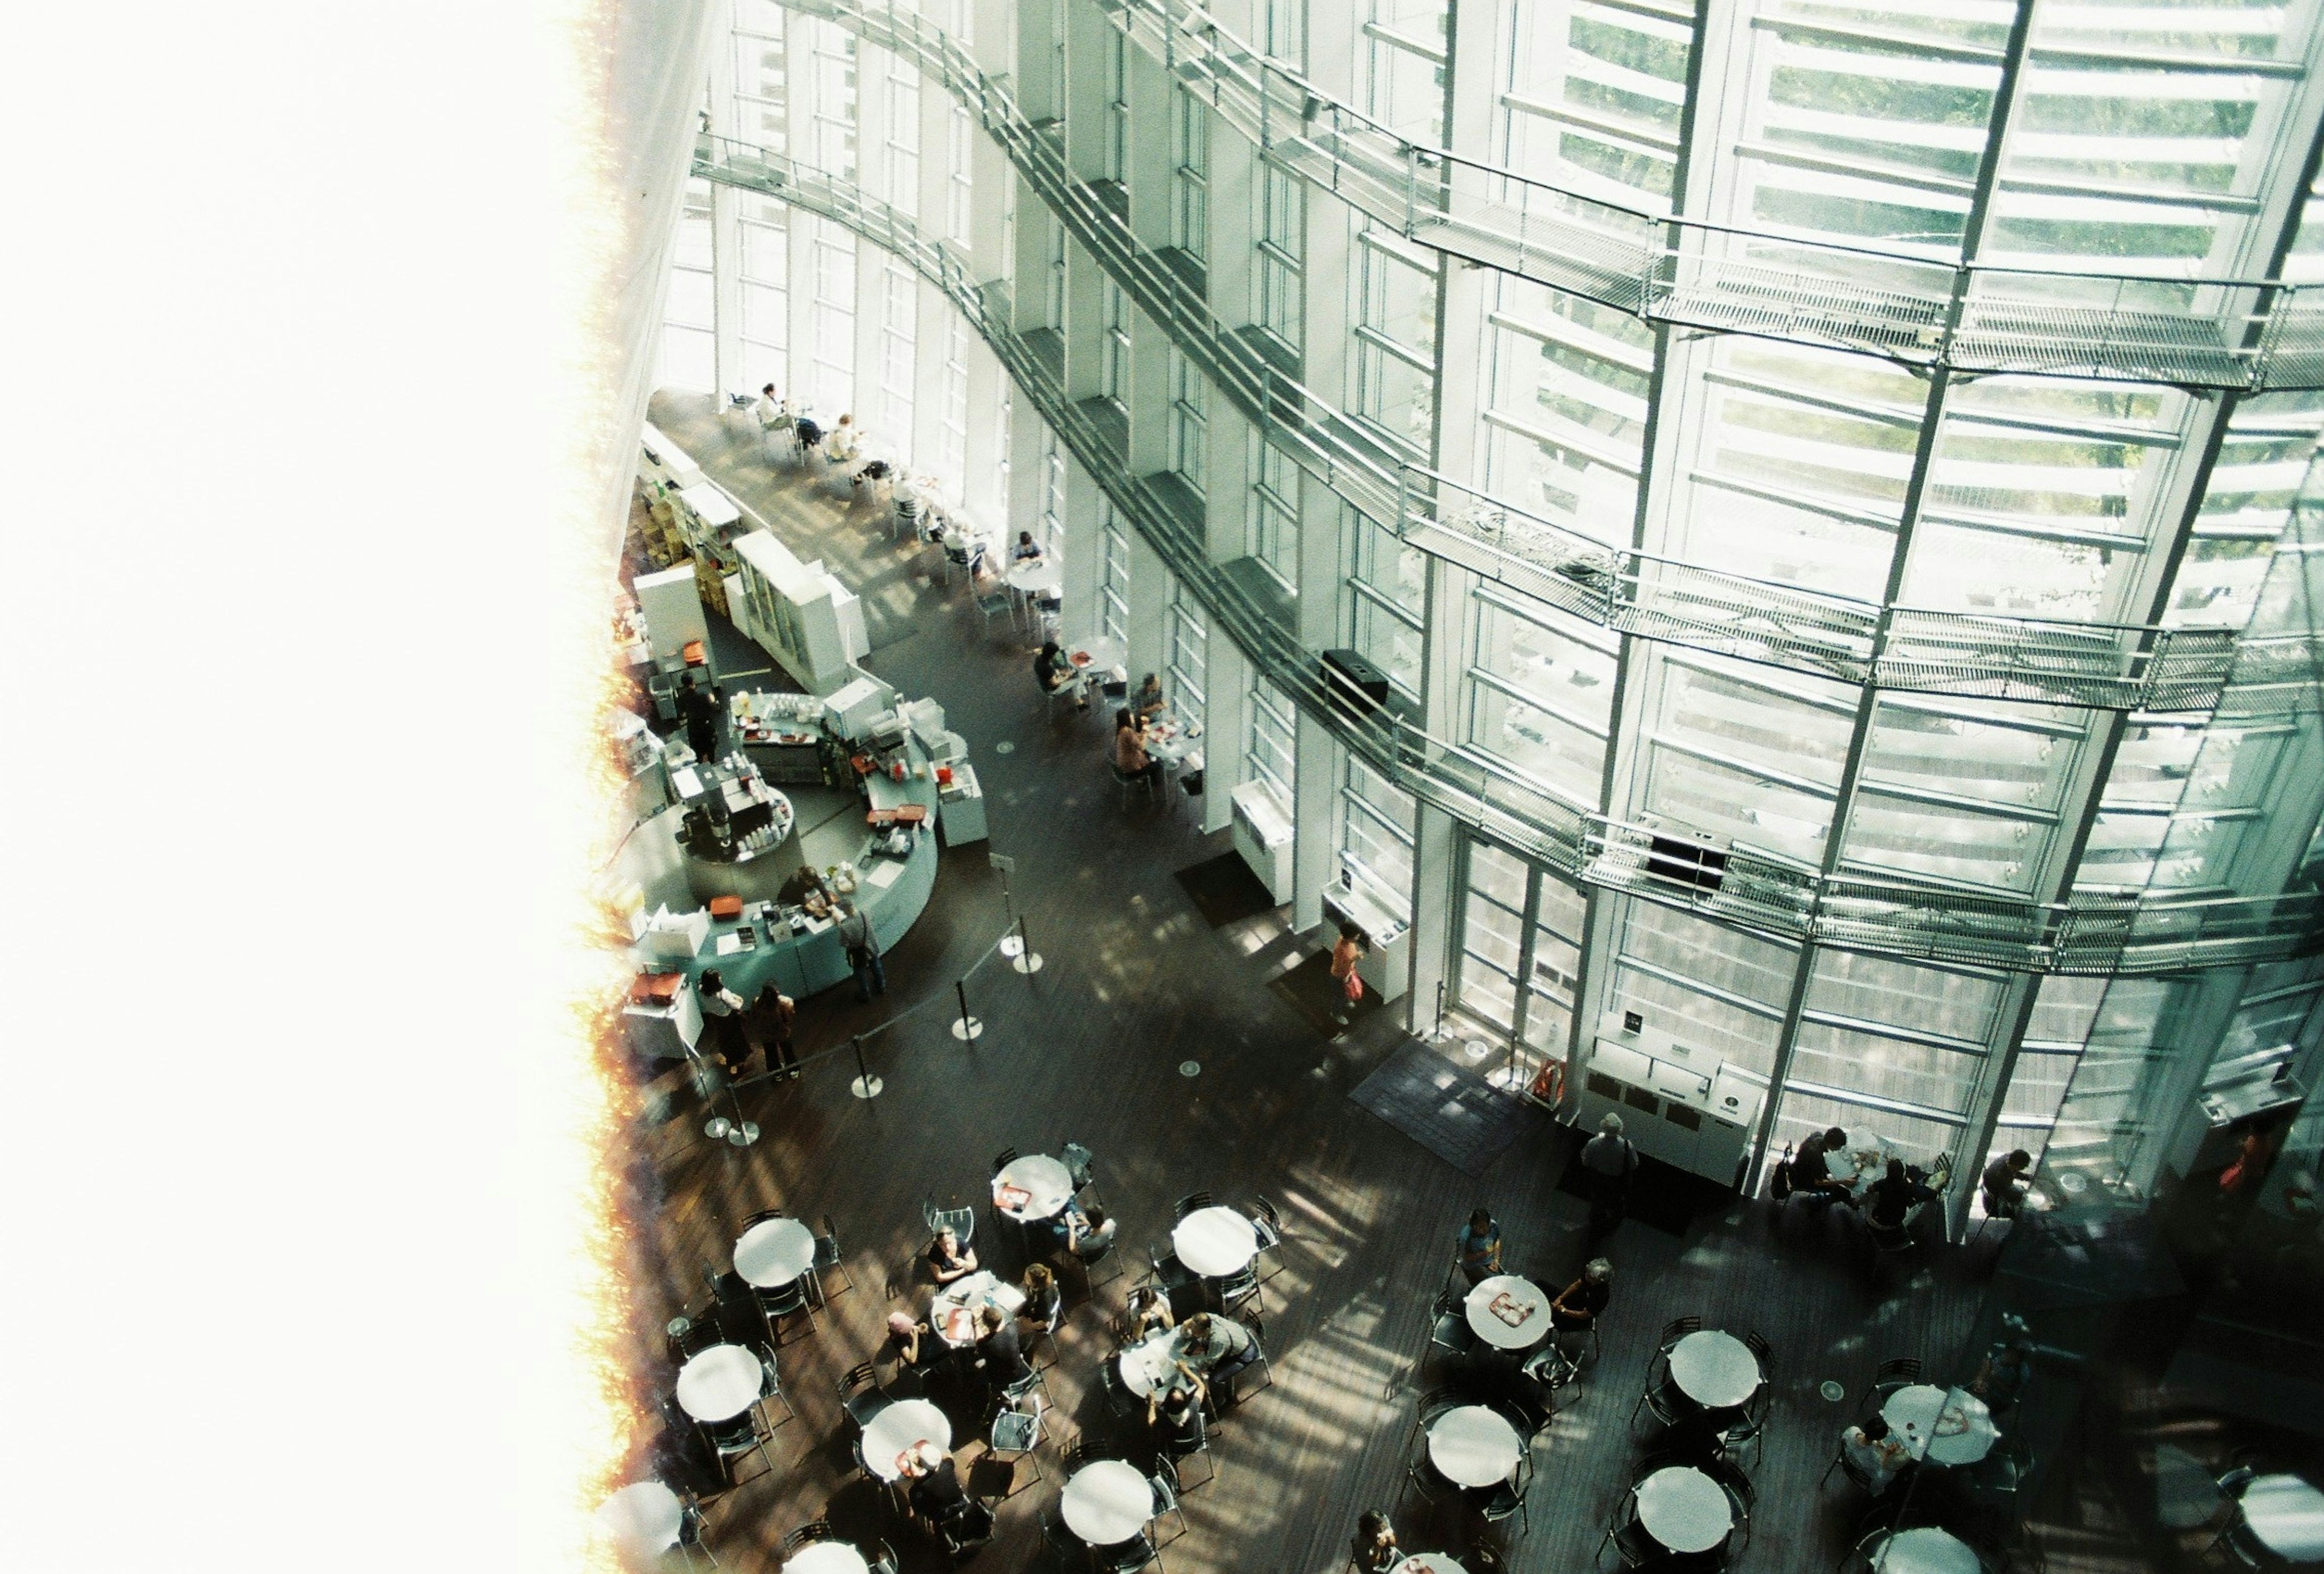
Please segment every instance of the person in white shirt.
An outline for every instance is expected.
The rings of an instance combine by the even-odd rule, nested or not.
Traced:
[[[753,411],[762,429],[765,459],[771,465],[779,465],[787,461],[793,438],[793,417],[788,404],[778,395],[775,384],[769,382],[754,404]]]
[[[1884,1495],[1900,1473],[1913,1461],[1904,1443],[1893,1437],[1886,1419],[1876,1413],[1858,1425],[1844,1428],[1840,1445],[1850,1467],[1875,1496]]]
[[[840,417],[836,427],[825,442],[826,457],[834,464],[843,465],[852,464],[857,455],[861,431],[853,426],[852,414],[844,414]]]

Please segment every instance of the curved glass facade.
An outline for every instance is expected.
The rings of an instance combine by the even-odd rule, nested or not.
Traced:
[[[739,392],[770,379],[871,421],[890,449],[1064,549],[1065,631],[1114,633],[1210,719],[1213,824],[1248,780],[1296,820],[1294,916],[1311,924],[1343,879],[1408,914],[1415,1021],[1443,1000],[1505,1045],[1511,1081],[1563,1060],[1572,1099],[1609,1017],[1628,1011],[1713,1055],[1753,1089],[1752,1164],[1812,1128],[1858,1125],[1965,1167],[2013,1146],[2134,1189],[2152,1185],[2182,1112],[2218,1066],[2304,1053],[2317,1035],[2313,851],[2324,782],[2316,669],[2323,367],[2301,300],[2324,241],[2305,220],[2324,110],[2316,5],[1748,3],[1690,9],[1647,0],[1249,0],[1208,12],[1171,0],[734,0],[733,62],[715,83],[664,358],[669,381]],[[1317,661],[1352,647],[1390,679],[1385,718],[1335,714]],[[1724,882],[1672,878],[1666,842],[1724,854]]]

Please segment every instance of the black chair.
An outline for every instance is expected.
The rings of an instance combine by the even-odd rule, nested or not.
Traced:
[[[1128,1389],[1120,1378],[1116,1362],[1110,1357],[1100,1365],[1101,1385],[1108,1407],[1117,1418],[1127,1419],[1136,1415],[1142,1415],[1144,1402]]]
[[[872,1574],[898,1574],[899,1566],[894,1550],[883,1540],[876,1540],[877,1555],[870,1560],[872,1567]]]
[[[845,1414],[859,1434],[895,1401],[880,1385],[873,1362],[864,1361],[849,1369],[837,1383],[837,1389]]]
[[[1182,1221],[1191,1213],[1214,1206],[1210,1193],[1205,1191],[1197,1191],[1181,1197],[1176,1206],[1175,1220]]]
[[[1100,1234],[1085,1237],[1067,1256],[1081,1271],[1085,1299],[1093,1298],[1098,1284],[1112,1283],[1121,1275],[1121,1263],[1114,1254],[1118,1240],[1119,1220],[1108,1218]],[[1101,1266],[1111,1263],[1110,1270],[1101,1273]]]
[[[1637,1516],[1637,1495],[1635,1486],[1626,1496],[1614,1518],[1610,1520],[1597,1555],[1601,1559],[1607,1546],[1612,1546],[1624,1567],[1635,1569],[1665,1557],[1667,1551],[1646,1532]]]
[[[1032,1459],[1036,1481],[1046,1480],[1038,1461],[1038,1448],[1042,1437],[1043,1406],[1038,1403],[1026,1409],[1005,1406],[995,1414],[988,1440],[987,1455],[992,1459],[1010,1454],[1010,1486],[1003,1497],[1013,1496],[1016,1489],[1016,1464],[1020,1459]]]
[[[1396,1508],[1400,1512],[1406,1493],[1411,1493],[1433,1509],[1457,1498],[1461,1489],[1434,1466],[1424,1446],[1408,1463],[1404,1482],[1400,1487]]]
[[[743,1455],[757,1451],[765,1468],[763,1474],[771,1474],[774,1467],[767,1446],[771,1441],[771,1428],[758,1403],[754,1402],[737,1415],[724,1422],[697,1423],[703,1438],[711,1446],[728,1487],[739,1486],[743,1479],[734,1475],[730,1461]]]
[[[1077,1197],[1090,1190],[1093,1183],[1093,1157],[1090,1150],[1082,1145],[1069,1141],[1061,1146],[1059,1157],[1066,1167],[1071,1183]]]
[[[996,1176],[1011,1164],[1015,1163],[1020,1156],[1019,1150],[1014,1147],[1009,1147],[1001,1150],[991,1161],[991,1174]]]
[[[1674,1319],[1665,1324],[1658,1338],[1655,1355],[1665,1358],[1677,1342],[1689,1335],[1701,1330],[1702,1317],[1690,1315]]]
[[[1819,1481],[1820,1489],[1828,1483],[1832,1472],[1837,1469],[1857,1487],[1869,1493],[1877,1490],[1874,1477],[1849,1457],[1844,1435],[1836,1446],[1834,1455]]]
[[[1089,1551],[1087,1545],[1059,1519],[1046,1518],[1041,1521],[1041,1529],[1044,1541],[1055,1556],[1059,1569],[1068,1569],[1083,1565]]]
[[[1158,1552],[1150,1538],[1142,1532],[1130,1541],[1112,1546],[1091,1549],[1092,1566],[1101,1574],[1130,1574],[1151,1564],[1161,1567]]]
[[[1732,1539],[1738,1532],[1747,1543],[1750,1534],[1751,1514],[1756,1500],[1755,1490],[1748,1477],[1736,1461],[1723,1456],[1714,1456],[1708,1459],[1696,1461],[1694,1467],[1717,1483],[1728,1497],[1736,1529],[1730,1533],[1729,1545],[1735,1544]]]
[[[1155,1521],[1158,1522],[1165,1514],[1176,1514],[1179,1521],[1179,1534],[1183,1535],[1188,1529],[1180,1497],[1179,1476],[1175,1464],[1167,1453],[1157,1453],[1154,1470],[1148,1478],[1155,1499]]]
[[[1227,1404],[1239,1404],[1244,1397],[1240,1380],[1250,1371],[1259,1370],[1267,1379],[1258,1386],[1262,1389],[1272,1386],[1271,1364],[1265,1348],[1265,1330],[1263,1319],[1247,1312],[1237,1313],[1237,1318],[1252,1334],[1254,1356],[1252,1361],[1227,1375],[1224,1380]]]
[[[964,1560],[991,1540],[995,1530],[995,1522],[991,1509],[973,1499],[959,1505],[936,1526],[937,1533],[947,1552],[955,1561]]]
[[[964,1247],[972,1245],[975,1222],[975,1210],[972,1208],[941,1210],[931,1197],[924,1201],[924,1219],[931,1239],[944,1229],[953,1229],[960,1245]]]
[[[1263,1308],[1263,1293],[1254,1258],[1253,1262],[1235,1273],[1215,1281],[1222,1310],[1232,1312],[1246,1305]]]
[[[851,1275],[845,1268],[831,1217],[827,1212],[822,1219],[823,1233],[815,1238],[815,1252],[811,1267],[817,1302],[825,1302],[828,1296],[822,1284],[822,1275],[835,1271],[841,1279],[844,1292],[854,1289]]]
[[[1920,1358],[1914,1357],[1895,1357],[1879,1362],[1873,1378],[1858,1403],[1858,1408],[1868,1411],[1877,1408],[1899,1389],[1921,1382],[1924,1366]]]
[[[817,1542],[838,1540],[836,1534],[827,1520],[818,1519],[803,1524],[783,1536],[781,1542],[781,1551],[786,1560],[806,1546]]]
[[[1473,1351],[1478,1342],[1476,1335],[1467,1321],[1464,1301],[1461,1294],[1449,1286],[1440,1291],[1433,1305],[1430,1345],[1456,1357],[1465,1357]]]
[[[788,1217],[781,1208],[770,1208],[752,1214],[744,1220],[737,1235],[745,1234],[761,1223]]]
[[[1530,1450],[1521,1451],[1517,1474],[1495,1487],[1479,1511],[1487,1524],[1503,1523],[1514,1516],[1519,1520],[1521,1535],[1529,1533],[1529,1514],[1525,1504],[1534,1473]]]
[[[777,1343],[780,1341],[780,1318],[805,1313],[813,1330],[815,1323],[815,1311],[809,1287],[811,1274],[784,1285],[770,1288],[754,1288],[759,1309],[765,1319],[770,1338]]]
[[[1061,1450],[1061,1460],[1068,1480],[1087,1464],[1120,1458],[1119,1450],[1111,1443],[1093,1439],[1084,1434]]]
[[[1265,1196],[1254,1196],[1246,1215],[1250,1220],[1259,1237],[1259,1247],[1255,1260],[1272,1258],[1273,1268],[1260,1276],[1270,1279],[1283,1271],[1280,1250],[1283,1236],[1279,1217],[1273,1204]]]

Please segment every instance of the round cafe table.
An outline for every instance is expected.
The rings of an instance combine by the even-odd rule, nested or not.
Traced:
[[[1229,1276],[1247,1267],[1258,1252],[1258,1235],[1250,1220],[1230,1207],[1213,1206],[1195,1210],[1178,1222],[1173,1232],[1173,1247],[1183,1265],[1200,1276],[1214,1278]]]
[[[676,1493],[657,1479],[626,1485],[609,1496],[597,1509],[595,1518],[623,1549],[645,1557],[655,1557],[678,1542],[683,1520],[683,1507]]]
[[[1049,1220],[1060,1213],[1073,1196],[1074,1188],[1069,1170],[1060,1160],[1042,1154],[1019,1157],[1001,1170],[994,1178],[996,1207],[1006,1215],[1021,1222]],[[1029,1200],[1013,1208],[999,1202],[999,1191],[1007,1185],[1030,1193]]]
[[[1100,1460],[1084,1465],[1065,1483],[1061,1498],[1062,1514],[1069,1529],[1091,1546],[1108,1546],[1125,1542],[1140,1534],[1153,1517],[1155,1505],[1150,1483],[1135,1467],[1120,1460]]]
[[[1973,1464],[1984,1459],[1999,1435],[1985,1402],[1964,1391],[1916,1383],[1899,1389],[1885,1402],[1881,1413],[1895,1435],[1903,1439],[1913,1458],[1948,1467]]]
[[[1707,1410],[1731,1410],[1747,1403],[1763,1381],[1758,1363],[1749,1348],[1734,1336],[1720,1330],[1704,1330],[1684,1336],[1672,1348],[1668,1359],[1672,1380],[1683,1394]]]
[[[952,1443],[952,1426],[941,1408],[927,1400],[899,1400],[880,1412],[863,1429],[860,1448],[865,1468],[885,1483],[899,1479],[899,1456],[922,1441],[933,1442],[948,1453]]]
[[[1119,1353],[1118,1367],[1124,1387],[1136,1397],[1146,1398],[1167,1380],[1179,1352],[1178,1330],[1162,1330]]]
[[[1439,1472],[1461,1487],[1471,1488],[1492,1487],[1510,1478],[1517,1468],[1522,1449],[1516,1429],[1503,1416],[1482,1405],[1464,1405],[1449,1410],[1430,1426],[1427,1444],[1431,1461]]]
[[[1874,1547],[1869,1557],[1869,1569],[1877,1574],[1980,1574],[1982,1565],[1976,1551],[1949,1533],[1937,1527],[1918,1527],[1892,1533]]]
[[[815,1241],[810,1229],[799,1220],[788,1217],[766,1220],[751,1228],[736,1241],[733,1250],[734,1270],[746,1283],[757,1288],[774,1289],[792,1284],[811,1270],[815,1253]]]
[[[1442,1552],[1424,1552],[1411,1555],[1394,1566],[1389,1574],[1466,1574],[1463,1566],[1449,1555]]]
[[[855,1547],[844,1542],[826,1541],[809,1543],[787,1558],[781,1564],[783,1574],[869,1574],[870,1563]]]
[[[1733,1530],[1732,1507],[1723,1489],[1704,1473],[1691,1467],[1676,1466],[1657,1470],[1639,1483],[1636,1490],[1637,1518],[1642,1527],[1660,1545],[1674,1553],[1705,1552],[1720,1545]]]
[[[1126,648],[1121,641],[1108,636],[1102,636],[1067,645],[1065,649],[1068,661],[1076,671],[1102,676],[1123,667],[1127,658]]]
[[[732,1420],[761,1397],[765,1374],[760,1358],[751,1350],[727,1343],[709,1347],[689,1359],[680,1370],[676,1384],[676,1397],[686,1413],[698,1422],[713,1423]]]
[[[1006,575],[1009,583],[1020,593],[1028,596],[1057,594],[1062,588],[1061,565],[1046,556],[1040,558],[1012,562]]]
[[[1469,1292],[1464,1304],[1468,1324],[1480,1339],[1496,1348],[1515,1351],[1529,1348],[1545,1336],[1550,1327],[1549,1296],[1533,1283],[1517,1275],[1498,1275],[1480,1281]],[[1499,1312],[1493,1303],[1505,1294],[1508,1299]]]
[[[2278,1474],[2256,1477],[2247,1483],[2240,1497],[2240,1512],[2247,1533],[2274,1555],[2300,1567],[2324,1561],[2324,1493],[2297,1476]]]

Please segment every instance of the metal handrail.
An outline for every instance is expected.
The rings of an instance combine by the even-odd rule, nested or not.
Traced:
[[[2082,893],[2061,904],[1973,893],[1901,877],[1831,874],[1742,844],[1727,845],[1724,878],[1711,892],[1668,879],[1654,867],[1655,829],[1616,821],[1427,733],[1391,710],[1370,711],[1332,683],[1320,656],[1210,559],[1197,533],[1180,521],[1148,478],[1131,476],[1110,441],[1020,336],[990,308],[1006,287],[975,282],[957,251],[923,236],[912,221],[846,183],[770,152],[739,159],[706,138],[692,170],[696,176],[764,193],[838,222],[913,265],[962,311],[1067,447],[1256,669],[1342,743],[1403,789],[1493,840],[1580,884],[1624,892],[1782,939],[2021,971],[2099,974],[2151,973],[2282,959],[2324,949],[2324,898],[2310,891],[2268,897]]]
[[[2233,659],[2235,633],[1899,607],[1892,609],[1784,582],[1760,580],[1635,552],[1609,553],[1513,505],[1473,492],[1407,461],[1328,400],[1272,365],[1259,346],[1227,327],[1176,271],[1139,243],[1114,208],[1071,170],[1055,137],[1043,132],[962,47],[919,14],[872,0],[782,0],[789,7],[831,20],[904,57],[971,106],[1031,186],[1136,303],[1267,437],[1361,513],[1417,545],[1611,631],[1819,677],[1899,690],[2121,710],[2198,710],[2215,704]],[[1449,490],[1463,495],[1457,507],[1426,510]],[[1558,579],[1587,574],[1593,586],[1585,592]]]

